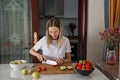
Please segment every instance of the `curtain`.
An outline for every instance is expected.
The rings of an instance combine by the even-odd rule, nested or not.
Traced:
[[[28,48],[30,47],[29,43],[31,40],[30,33],[31,35],[30,30],[30,22],[29,5],[29,0],[0,0],[0,15],[1,13],[0,20],[0,63],[4,64],[2,63],[8,63],[13,60],[19,59],[23,59],[27,60],[27,62],[31,61],[29,59],[29,53]]]
[[[104,0],[104,17],[105,25],[105,29],[109,28],[108,27],[108,0]],[[107,51],[106,50],[107,48],[105,43],[104,42],[103,53],[103,61],[107,60],[106,59],[106,53]]]
[[[108,11],[109,17],[108,16],[109,23],[109,28],[118,27],[119,22],[118,24],[119,20],[120,10],[120,0],[109,0],[109,4],[108,7],[109,5],[108,9],[109,13]],[[119,46],[117,46],[115,50],[116,56],[117,56],[117,60],[119,60]]]
[[[120,0],[104,0],[104,8],[105,12],[104,10],[105,14],[105,28],[107,29],[108,28],[119,27],[120,19],[119,20],[120,16]],[[118,45],[115,51],[117,58],[118,61],[119,59],[119,47]],[[106,48],[104,48],[103,59],[104,60],[105,60],[106,52]]]

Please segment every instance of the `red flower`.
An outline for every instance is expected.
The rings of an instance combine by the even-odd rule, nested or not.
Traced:
[[[103,31],[104,32],[99,32],[100,36],[101,36],[101,40],[104,40],[108,47],[116,47],[120,40],[120,32],[119,28],[115,27],[116,28],[109,28]]]

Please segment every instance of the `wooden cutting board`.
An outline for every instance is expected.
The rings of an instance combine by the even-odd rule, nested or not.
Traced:
[[[35,64],[32,70],[31,69],[31,73],[32,73],[39,70],[39,67],[43,68],[44,67],[48,68],[44,71],[45,70],[42,70],[38,73],[43,74],[75,74],[76,73],[73,66],[71,63],[65,63],[61,66],[63,66],[63,65],[67,67],[68,66],[72,66],[73,68],[74,69],[68,70],[69,69],[61,70],[60,71],[60,66],[56,66],[56,67],[52,65],[44,64],[40,63],[38,64],[39,63]]]

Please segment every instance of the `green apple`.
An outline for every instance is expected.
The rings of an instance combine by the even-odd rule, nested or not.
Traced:
[[[23,75],[27,75],[28,73],[28,71],[25,67],[23,70],[22,68],[22,73]]]
[[[20,60],[16,62],[19,64],[21,64],[24,63]]]
[[[18,64],[18,62],[17,61],[13,61],[12,64]]]
[[[32,77],[36,79],[40,77],[40,76],[39,72],[33,72],[32,75]]]
[[[60,70],[65,70],[66,68],[66,66],[60,66]]]

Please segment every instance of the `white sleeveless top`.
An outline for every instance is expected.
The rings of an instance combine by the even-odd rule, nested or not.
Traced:
[[[61,47],[58,46],[57,41],[58,40],[53,40],[51,45],[50,43],[49,49],[47,46],[46,43],[46,37],[45,36],[39,40],[34,46],[35,51],[38,51],[40,48],[42,50],[42,54],[47,57],[48,60],[49,58],[55,60],[60,57],[63,58],[65,58],[65,53],[67,52],[71,52],[71,48],[70,43],[68,38],[63,36],[62,39],[62,43]]]

